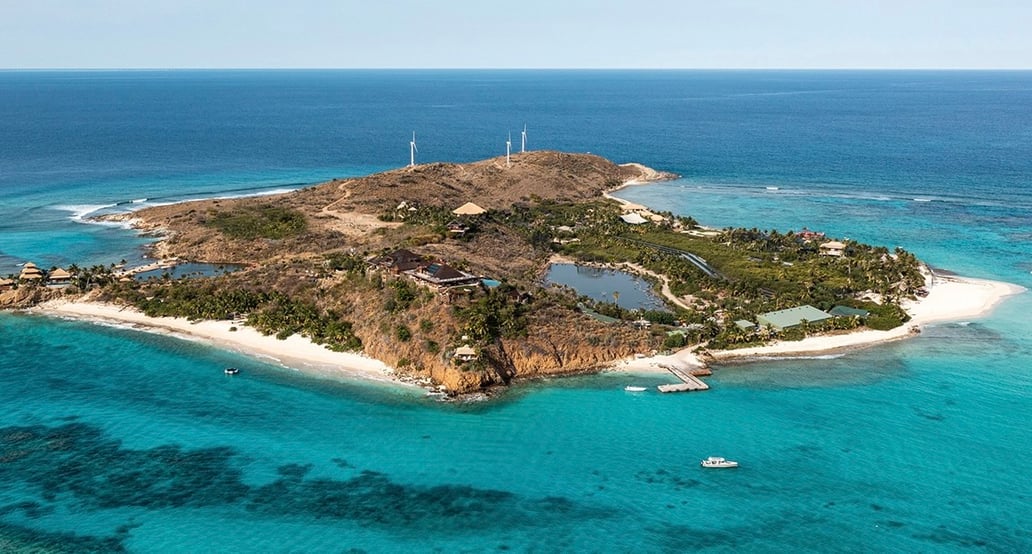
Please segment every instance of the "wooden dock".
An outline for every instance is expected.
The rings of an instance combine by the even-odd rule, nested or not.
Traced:
[[[668,365],[661,365],[683,382],[679,384],[673,384],[661,385],[657,387],[659,391],[663,393],[682,392],[708,390],[709,386],[687,370]]]

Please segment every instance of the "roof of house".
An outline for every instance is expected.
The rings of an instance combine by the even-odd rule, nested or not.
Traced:
[[[24,265],[19,275],[19,279],[27,279],[31,280],[36,279],[42,279],[42,271],[33,263],[29,262]]]
[[[406,249],[399,249],[372,259],[372,263],[380,265],[391,266],[403,266],[409,264],[413,267],[424,260],[422,256]]]
[[[477,215],[485,213],[487,210],[471,202],[468,202],[455,209],[452,213],[459,215]]]
[[[837,241],[831,241],[823,243],[818,246],[823,249],[842,249],[846,246],[844,243]]]
[[[476,356],[476,351],[468,345],[464,345],[457,348],[455,352],[455,356]]]
[[[424,272],[438,280],[443,281],[453,279],[468,278],[472,276],[440,262],[435,262],[426,267]]]
[[[781,329],[798,325],[804,320],[811,323],[823,321],[832,318],[833,316],[810,305],[803,305],[792,308],[765,313],[757,316],[758,322],[762,325],[768,324],[777,329]]]
[[[750,321],[746,320],[737,320],[733,323],[739,328],[745,330],[754,329],[756,326],[756,324]]]
[[[635,225],[642,224],[647,222],[647,220],[637,213],[632,212],[620,216],[622,220],[626,223]]]
[[[69,272],[61,268],[57,268],[51,271],[49,275],[50,279],[69,279],[73,276]]]
[[[870,313],[869,311],[861,309],[840,305],[837,305],[827,312],[835,317],[847,317],[852,316],[867,317]]]
[[[6,286],[13,285],[14,281],[10,279],[0,279],[0,286]]]

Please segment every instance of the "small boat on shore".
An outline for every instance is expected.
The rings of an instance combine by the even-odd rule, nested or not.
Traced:
[[[737,468],[740,464],[736,461],[728,460],[722,457],[715,457],[711,456],[706,459],[701,461],[701,466],[705,468]]]
[[[630,392],[643,392],[648,389],[647,388],[642,386],[635,386],[629,385],[624,388],[625,391]]]
[[[234,367],[224,368],[224,373],[227,375],[236,375],[240,373],[239,369]]]

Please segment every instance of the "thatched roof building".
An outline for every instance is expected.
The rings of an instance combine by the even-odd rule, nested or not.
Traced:
[[[454,357],[459,361],[464,362],[473,361],[477,359],[477,352],[471,347],[467,344],[460,347],[456,349]]]
[[[72,274],[65,270],[61,268],[57,268],[50,272],[48,276],[49,281],[54,282],[65,282],[71,280]]]
[[[42,279],[43,275],[42,271],[32,262],[27,262],[23,267],[18,278],[21,280],[30,281],[38,281]]]
[[[456,215],[479,215],[484,213],[488,211],[481,207],[476,204],[471,202],[468,202],[455,209],[452,213]]]

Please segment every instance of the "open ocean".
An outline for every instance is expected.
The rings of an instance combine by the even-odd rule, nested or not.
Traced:
[[[396,387],[316,378],[193,342],[116,327],[0,312],[0,550],[95,552],[686,552],[862,551],[867,552],[1032,552],[1032,293],[1010,298],[987,319],[933,325],[914,339],[849,354],[718,367],[705,394],[624,393],[624,385],[668,382],[663,376],[598,375],[524,384],[485,404],[444,404]],[[0,276],[31,260],[42,266],[138,261],[145,240],[118,226],[85,223],[82,216],[186,199],[269,192],[406,165],[411,131],[417,132],[418,161],[470,161],[504,154],[506,135],[528,128],[529,148],[589,152],[679,173],[681,180],[622,190],[620,197],[694,217],[705,225],[814,230],[911,251],[938,269],[1032,286],[1032,72],[588,71],[0,71]],[[710,454],[740,460],[737,471],[705,471],[697,463]],[[247,368],[237,379],[222,375],[226,365]]]

